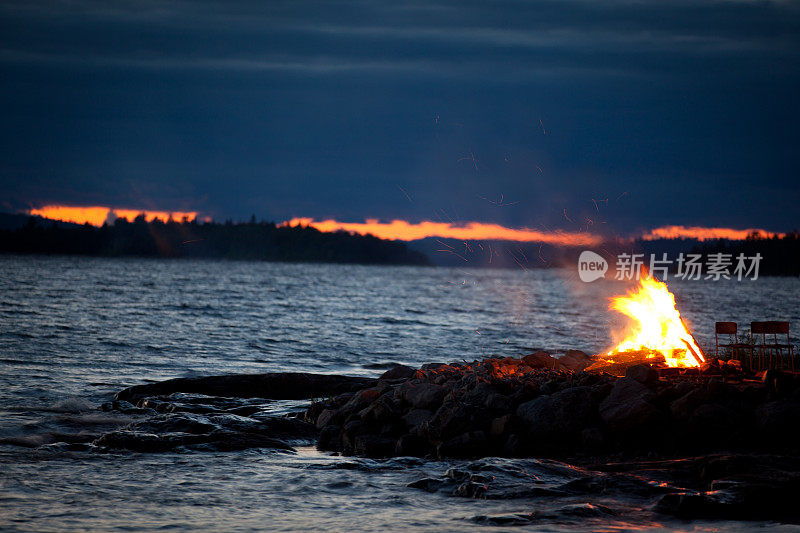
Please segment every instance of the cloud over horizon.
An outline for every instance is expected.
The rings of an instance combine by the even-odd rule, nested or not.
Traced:
[[[210,2],[123,1],[112,4],[81,0],[67,4],[40,1],[4,3],[0,8],[0,99],[4,120],[0,133],[7,155],[0,161],[2,209],[26,210],[48,204],[89,205],[140,205],[154,211],[199,211],[219,219],[256,217],[277,220],[305,217],[343,220],[386,219],[488,222],[517,227],[552,226],[564,232],[577,232],[589,219],[621,233],[662,226],[763,227],[782,232],[797,225],[800,104],[800,7],[790,2],[696,2],[644,3],[623,1],[469,2]]]

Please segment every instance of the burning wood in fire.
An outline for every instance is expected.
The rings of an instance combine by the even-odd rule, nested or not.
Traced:
[[[675,299],[665,283],[651,277],[643,277],[636,288],[625,295],[611,298],[610,308],[629,317],[631,322],[624,339],[605,354],[598,355],[594,364],[586,369],[590,371],[610,371],[610,369],[623,369],[634,364],[645,363],[673,368],[698,367],[706,361],[703,352],[690,332],[675,306]]]

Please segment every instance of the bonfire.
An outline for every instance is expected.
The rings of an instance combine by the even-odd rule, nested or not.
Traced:
[[[622,313],[631,319],[630,325],[623,340],[606,353],[596,356],[596,362],[586,369],[607,371],[622,370],[630,365],[644,362],[652,365],[673,368],[699,367],[705,360],[703,353],[676,309],[674,296],[668,289],[666,284],[652,277],[642,277],[635,288],[625,295],[611,298],[610,309]]]

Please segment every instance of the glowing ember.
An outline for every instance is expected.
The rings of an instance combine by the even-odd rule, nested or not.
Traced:
[[[666,284],[654,278],[642,278],[637,287],[626,295],[611,298],[610,309],[623,313],[634,321],[625,339],[592,366],[603,366],[616,363],[631,362],[635,359],[663,360],[670,367],[696,367],[705,361],[702,351],[688,330],[675,306],[674,296],[668,289]]]

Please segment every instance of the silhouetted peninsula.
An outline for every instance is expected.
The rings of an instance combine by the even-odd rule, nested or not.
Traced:
[[[31,216],[23,226],[0,228],[0,253],[65,254],[116,257],[220,258],[294,262],[316,262],[370,264],[428,265],[428,257],[422,253],[410,250],[405,243],[380,239],[373,236],[354,235],[344,232],[324,233],[310,227],[290,227],[277,225],[272,222],[256,222],[255,218],[246,223],[224,223],[189,221],[149,222],[141,215],[132,222],[123,219],[101,226],[67,224]]]

